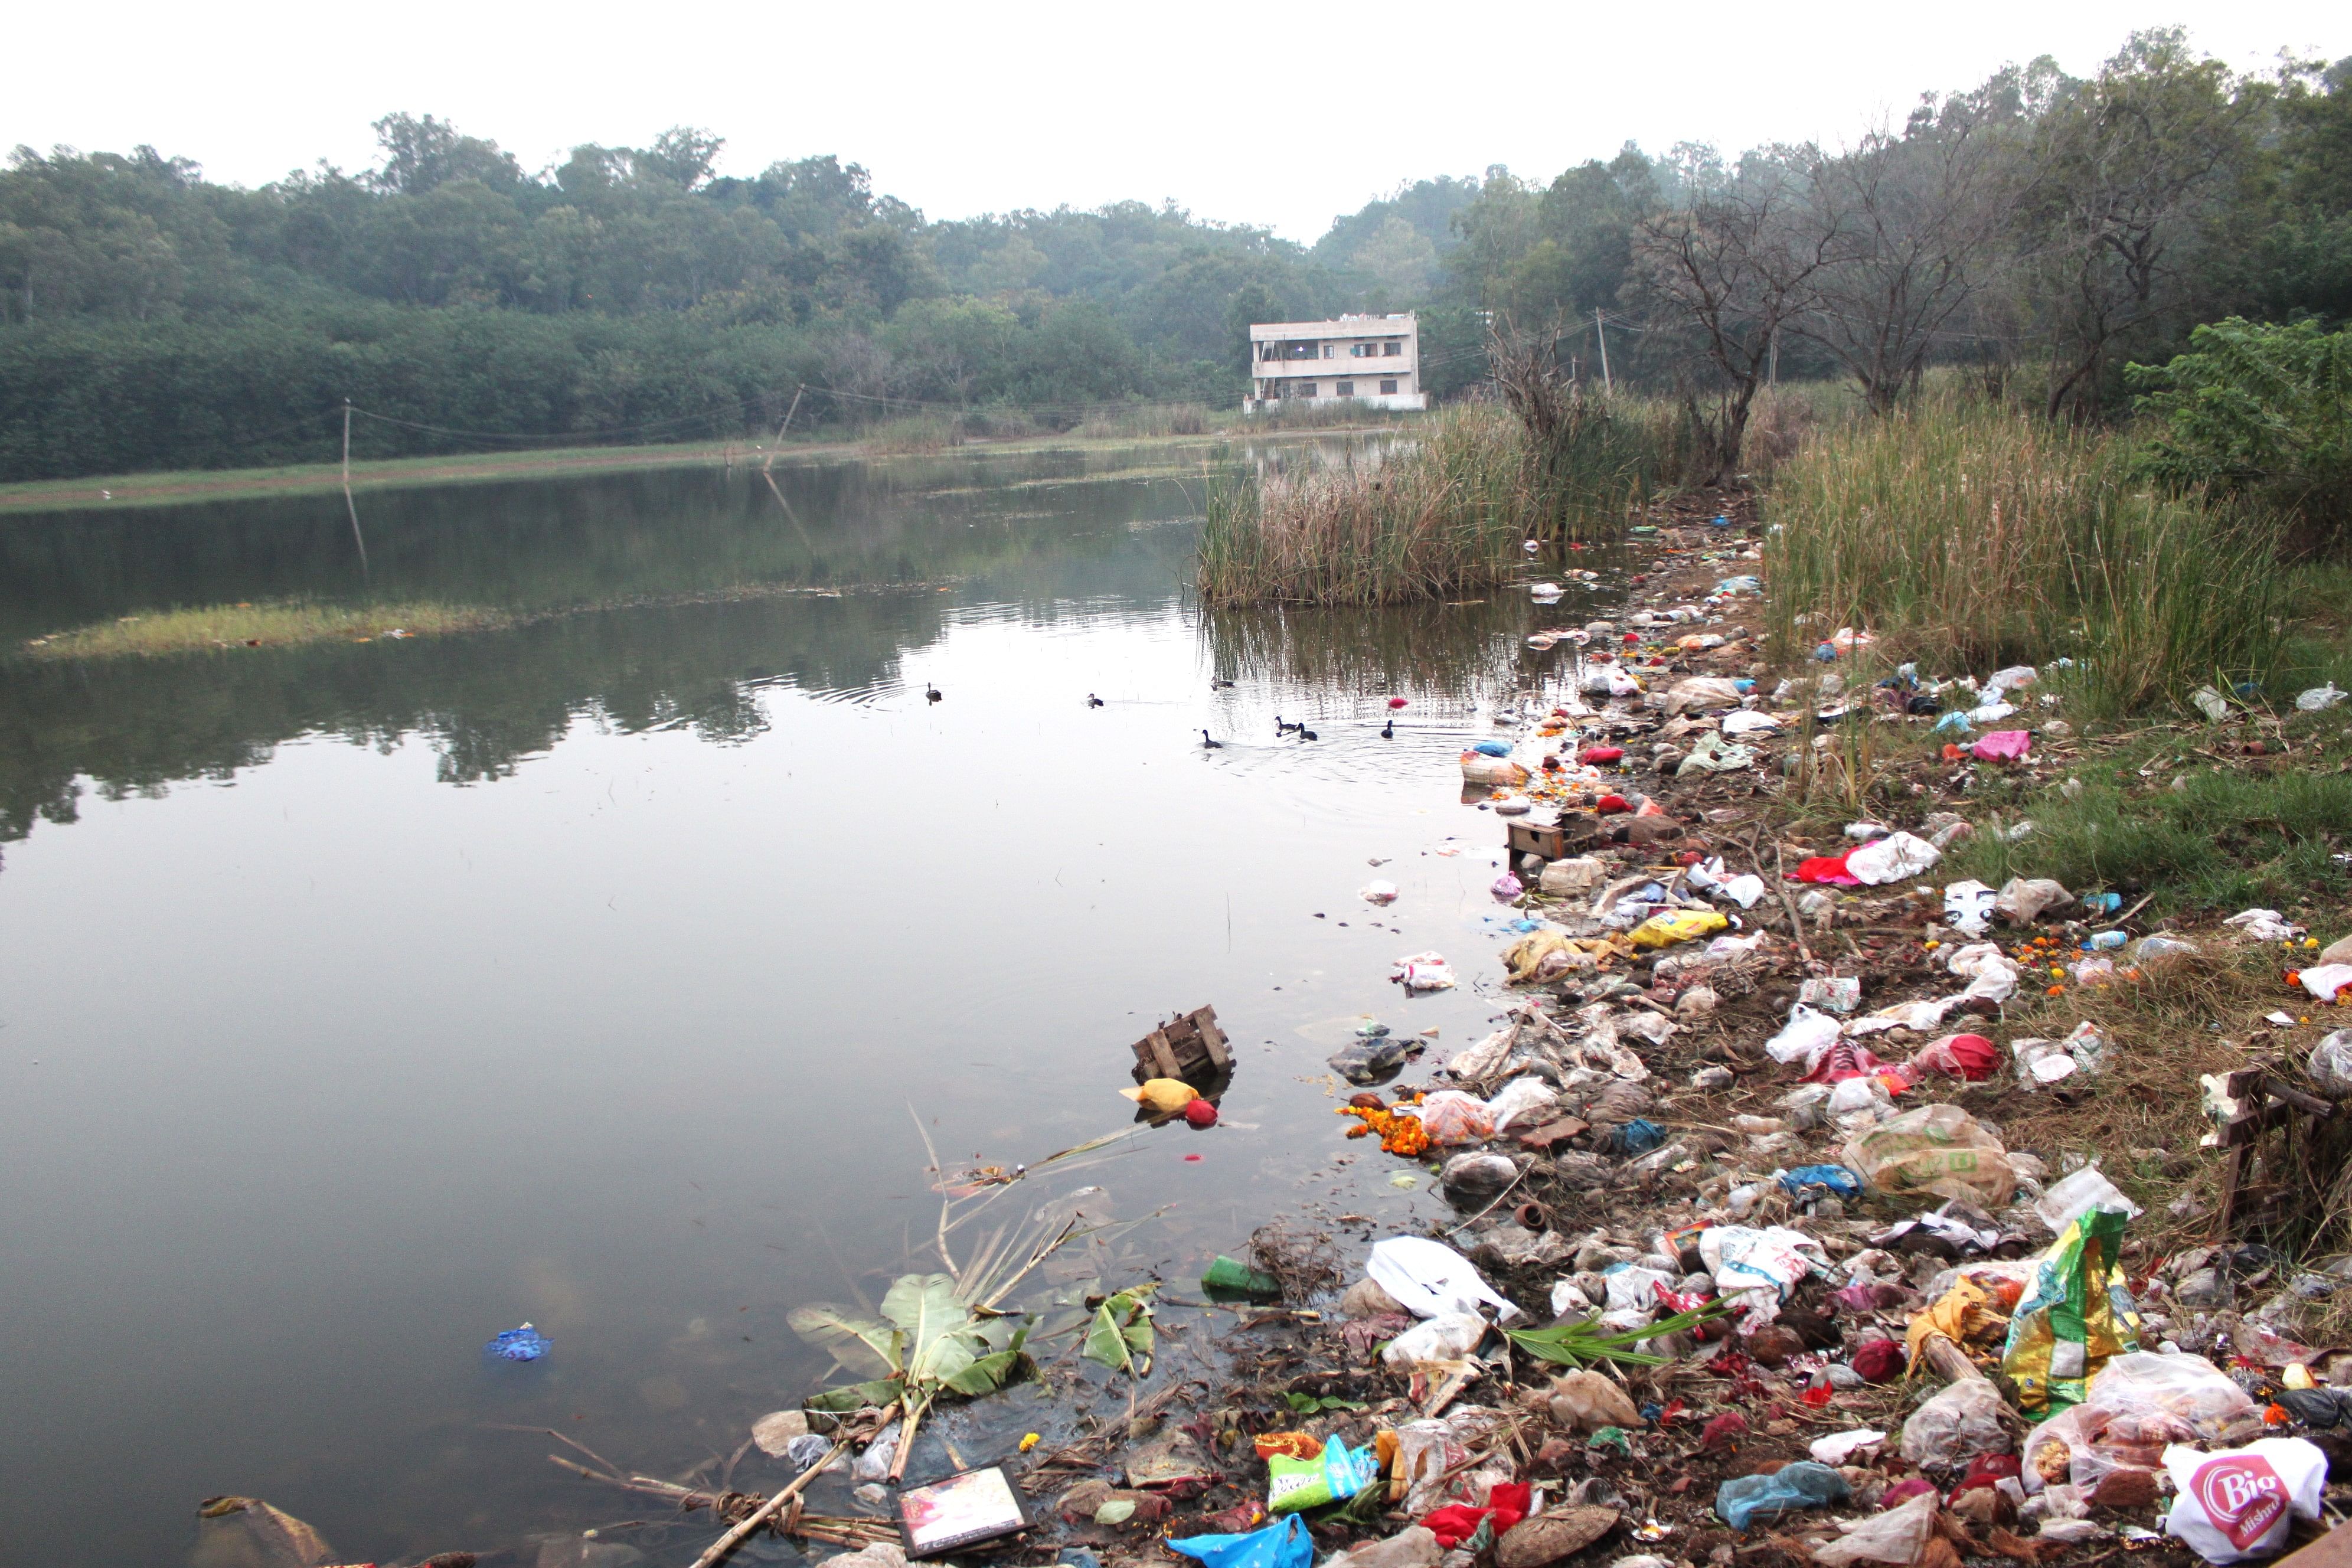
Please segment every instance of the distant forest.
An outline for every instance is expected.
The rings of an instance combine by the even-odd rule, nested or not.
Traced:
[[[721,138],[681,126],[644,148],[584,145],[544,171],[434,116],[395,112],[374,123],[382,155],[363,173],[320,166],[253,190],[206,182],[197,165],[143,146],[127,154],[19,148],[0,174],[0,479],[308,460],[332,456],[345,398],[375,415],[354,434],[361,456],[479,448],[489,440],[660,440],[772,433],[800,395],[796,424],[856,425],[924,408],[1013,408],[1051,425],[1132,401],[1233,404],[1246,387],[1249,322],[1408,308],[1422,312],[1429,389],[1457,396],[1482,378],[1487,320],[1556,337],[1562,355],[1590,361],[1592,316],[1607,313],[1616,376],[1685,397],[1720,423],[1762,376],[1845,376],[1886,407],[1932,363],[1965,363],[1997,380],[2030,379],[2053,413],[2095,417],[2121,405],[2127,363],[2168,356],[2200,321],[2352,317],[2352,60],[2242,77],[2162,30],[2137,35],[2093,78],[2071,79],[2044,58],[1963,92],[1924,96],[1903,125],[1857,129],[1850,144],[1622,151],[1542,180],[1501,168],[1410,182],[1337,221],[1312,247],[1144,202],[931,221],[832,154],[774,164],[752,178],[715,175]]]

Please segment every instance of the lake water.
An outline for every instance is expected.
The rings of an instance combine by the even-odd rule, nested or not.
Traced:
[[[1087,1183],[1131,1228],[1096,1266],[1185,1282],[1266,1217],[1311,1205],[1414,1226],[1436,1207],[1340,1138],[1325,1058],[1368,1013],[1457,1048],[1491,1014],[1499,824],[1460,805],[1455,753],[1521,675],[1522,599],[1372,614],[1202,616],[1186,592],[1205,474],[1266,453],[1164,449],[928,458],[758,471],[681,470],[362,494],[364,575],[341,496],[0,520],[0,642],[159,607],[284,597],[486,604],[520,618],[496,633],[71,666],[0,663],[0,1562],[179,1563],[208,1495],[259,1496],[316,1525],[351,1562],[493,1545],[661,1511],[562,1474],[521,1426],[558,1426],[633,1469],[669,1476],[738,1447],[751,1420],[812,1390],[828,1363],[784,1327],[784,1312],[938,1266],[919,1115],[947,1162],[1027,1163],[1129,1124],[1129,1043],[1173,1011],[1214,1004],[1240,1062],[1217,1129],[1148,1129],[1066,1175],[1042,1170],[1004,1205],[1028,1212]],[[1385,977],[1391,959],[1433,947],[1458,962],[1465,988],[1408,1004]],[[528,1319],[555,1344],[535,1365],[485,1364],[483,1341]],[[641,1540],[661,1562],[689,1560],[705,1531]],[[1355,897],[1375,874],[1405,890],[1386,914]],[[754,1453],[736,1484],[766,1489],[785,1473]],[[1318,742],[1276,741],[1276,714],[1311,722]],[[1410,699],[1393,742],[1378,737],[1391,693]]]

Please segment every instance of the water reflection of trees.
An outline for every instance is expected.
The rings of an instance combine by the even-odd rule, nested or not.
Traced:
[[[1524,634],[1537,625],[1580,625],[1596,613],[1580,595],[1548,611],[1532,614],[1523,594],[1505,593],[1482,600],[1374,607],[1258,606],[1202,611],[1199,625],[1215,679],[1264,682],[1306,694],[1335,691],[1415,691],[1472,704],[1522,689],[1545,663],[1523,646]]]
[[[832,691],[880,689],[896,681],[901,651],[936,639],[945,613],[936,593],[915,591],[656,606],[556,617],[498,632],[397,644],[333,645],[247,656],[11,668],[0,687],[0,839],[23,838],[37,821],[73,822],[82,778],[104,798],[119,799],[194,779],[219,779],[266,761],[281,741],[315,734],[382,748],[421,735],[437,751],[441,780],[458,784],[509,775],[523,758],[546,752],[582,717],[626,733],[682,728],[713,742],[746,740],[766,725],[757,689],[781,682]]]
[[[371,563],[363,580],[341,493],[14,517],[0,531],[0,644],[151,608],[293,596],[352,603],[428,600],[530,611],[763,584],[810,587],[903,582],[979,570],[1055,531],[1182,517],[1198,511],[1200,465],[1234,460],[1220,448],[1145,451],[1097,449],[780,466],[768,477],[752,468],[677,468],[359,493]]]

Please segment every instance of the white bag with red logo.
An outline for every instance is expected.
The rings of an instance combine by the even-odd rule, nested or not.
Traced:
[[[2163,1462],[2178,1495],[2167,1521],[2167,1533],[2183,1541],[2211,1563],[2225,1564],[2276,1553],[2286,1542],[2293,1514],[2317,1521],[2326,1478],[2327,1458],[2319,1447],[2300,1438],[2263,1438],[2238,1449],[2210,1453],[2177,1444],[2165,1448]]]

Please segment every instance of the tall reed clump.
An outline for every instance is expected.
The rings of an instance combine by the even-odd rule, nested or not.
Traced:
[[[1517,422],[1493,406],[1470,405],[1438,415],[1414,444],[1351,458],[1346,465],[1213,483],[1198,552],[1198,584],[1204,601],[1212,605],[1270,602],[1318,605],[1390,604],[1488,586],[1508,579],[1517,568],[1530,510],[1522,433]]]
[[[2197,495],[2159,496],[2135,480],[2122,438],[2064,428],[1998,405],[1938,397],[1895,416],[1840,426],[1812,438],[1776,476],[1769,514],[1778,528],[1767,549],[1768,650],[1778,660],[1800,659],[1837,627],[1869,630],[1884,660],[1915,659],[1946,672],[2073,658],[2072,682],[2094,711],[2111,715],[2183,697],[2194,687],[2263,679],[2279,657],[2278,577],[2271,528],[2251,514]]]
[[[1640,410],[1577,393],[1540,428],[1493,404],[1463,404],[1428,417],[1412,441],[1336,468],[1213,484],[1199,550],[1198,586],[1211,605],[1271,602],[1320,605],[1390,604],[1491,586],[1513,579],[1524,561],[1521,544],[1529,538],[1587,540],[1613,534],[1623,528],[1630,507],[1645,498],[1657,468],[1656,437],[1661,425]]]

